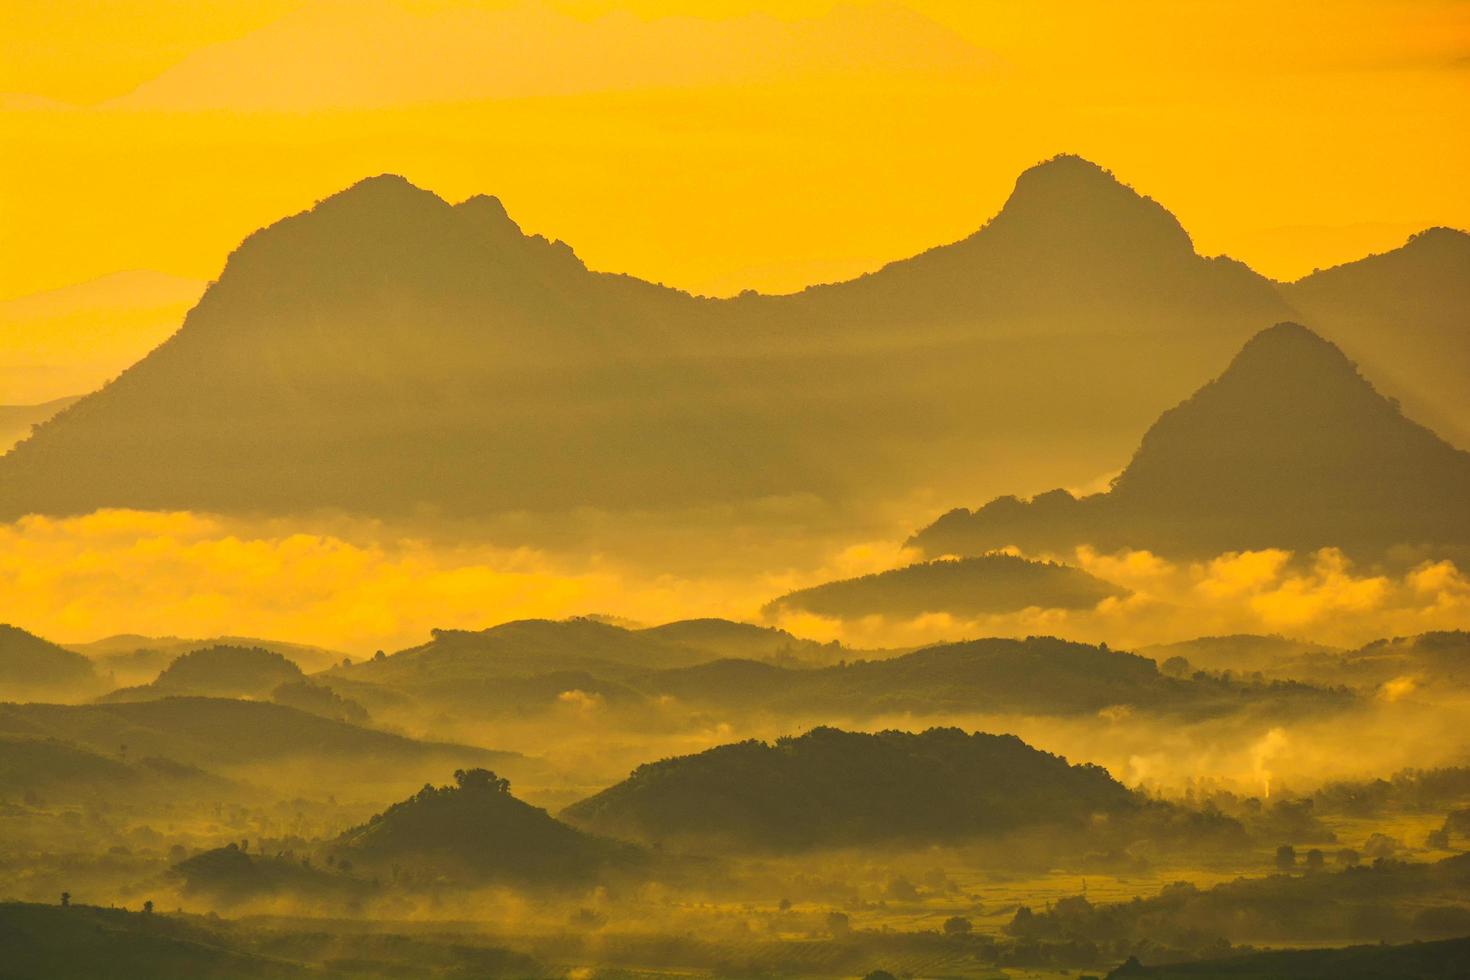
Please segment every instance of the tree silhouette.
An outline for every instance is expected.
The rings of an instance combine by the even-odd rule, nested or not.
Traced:
[[[943,925],[943,930],[946,935],[953,936],[964,936],[971,933],[973,926],[969,919],[959,916],[955,916],[946,920]]]
[[[474,768],[468,770],[462,769],[454,771],[454,778],[459,788],[466,791],[481,790],[490,790],[503,793],[509,792],[510,785],[508,779],[497,777],[493,771],[481,768]]]

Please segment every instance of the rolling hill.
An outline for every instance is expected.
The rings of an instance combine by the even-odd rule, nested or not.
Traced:
[[[192,651],[217,646],[260,648],[282,655],[310,673],[340,664],[345,658],[343,653],[315,646],[254,637],[222,636],[207,638],[156,637],[133,634],[120,634],[85,643],[67,643],[66,648],[89,658],[104,672],[112,673],[120,684],[141,684],[153,678],[179,656]]]
[[[189,652],[178,657],[149,684],[117,690],[105,696],[103,701],[148,700],[172,696],[235,698],[264,698],[281,685],[304,681],[304,675],[297,665],[280,654],[263,649],[219,645]]]
[[[834,717],[875,717],[892,714],[1016,713],[1063,716],[1124,706],[1171,715],[1195,717],[1223,714],[1265,705],[1282,712],[1336,710],[1352,700],[1341,693],[1299,684],[1250,684],[1210,677],[1178,678],[1163,675],[1153,660],[1129,653],[1047,637],[995,638],[940,645],[885,659],[855,661],[820,669],[792,669],[750,661],[726,660],[652,674],[635,684],[649,696],[669,695],[697,705],[799,718]]]
[[[183,794],[209,794],[216,798],[233,788],[224,780],[197,768],[151,756],[130,762],[53,739],[0,734],[0,796],[12,798],[30,797],[48,801],[102,800],[113,803],[126,799],[157,803],[161,800],[175,801]]]
[[[282,765],[295,760],[315,760],[322,779],[332,767],[360,767],[371,763],[403,767],[429,765],[490,763],[515,770],[519,756],[459,745],[416,741],[400,735],[359,727],[276,704],[216,698],[176,697],[143,702],[70,706],[41,704],[0,704],[0,734],[58,739],[115,758],[122,750],[132,757],[159,756],[219,771],[258,764]]]
[[[930,554],[976,554],[1012,544],[1030,552],[1066,552],[1083,544],[1110,550],[1134,546],[1173,556],[1206,556],[1233,550],[1279,547],[1297,551],[1336,546],[1356,555],[1381,557],[1394,547],[1413,546],[1464,551],[1470,544],[1470,456],[1404,416],[1396,403],[1380,395],[1336,346],[1297,324],[1281,323],[1252,337],[1220,376],[1157,420],[1109,491],[1079,498],[1061,489],[1024,501],[1004,496],[975,511],[953,510],[914,536],[910,543]]]
[[[343,697],[356,701],[377,717],[406,711],[412,717],[414,705],[465,714],[496,716],[539,713],[558,704],[562,694],[574,690],[599,698],[609,705],[637,705],[645,700],[640,680],[656,671],[702,664],[728,651],[775,660],[830,661],[842,650],[799,639],[784,631],[723,620],[683,621],[645,629],[629,629],[585,617],[561,621],[527,620],[508,622],[482,631],[434,630],[431,642],[380,658],[335,668],[312,679]]]
[[[511,795],[508,782],[483,768],[456,772],[456,785],[437,787],[426,785],[419,793],[373,816],[368,823],[344,832],[333,845],[334,852],[348,854],[356,864],[382,868],[397,866],[483,881],[510,881],[547,888],[586,882],[611,869],[631,867],[643,860],[639,848],[583,833]]]
[[[714,618],[677,621],[637,631],[640,635],[693,650],[711,659],[732,658],[765,660],[776,659],[826,659],[836,646],[796,637],[782,629]]]
[[[1052,562],[1033,561],[1007,554],[994,554],[954,560],[942,559],[852,579],[831,582],[787,594],[767,604],[762,613],[771,617],[786,611],[804,611],[831,618],[854,619],[872,615],[909,619],[927,613],[946,613],[960,617],[1010,612],[1032,607],[1055,609],[1091,608],[1104,599],[1125,597],[1128,591],[1101,580],[1080,569]]]
[[[1264,324],[1299,315],[1285,288],[1228,259],[1202,257],[1172,214],[1087,161],[1063,155],[1022,173],[1003,209],[977,233],[857,279],[791,294],[713,300],[586,268],[565,244],[522,234],[497,199],[480,196],[452,205],[393,176],[371,178],[248,237],[173,337],[108,386],[73,405],[0,460],[0,516],[87,511],[100,506],[287,512],[333,508],[380,515],[463,514],[576,507],[661,507],[805,492],[838,499],[911,490],[919,473],[924,486],[955,494],[1002,470],[1029,483],[1084,482],[1116,465],[1134,432],[1207,379],[1211,369]],[[1323,311],[1352,306],[1350,276],[1290,287]],[[1444,412],[1464,412],[1463,388],[1443,383],[1423,389]],[[1401,354],[1395,331],[1379,330],[1387,349],[1373,364]],[[1421,249],[1406,247],[1404,263],[1427,263]],[[1325,311],[1318,326],[1333,336],[1334,316]]]
[[[639,840],[778,851],[861,845],[902,840],[914,843],[961,839],[1041,824],[1083,824],[1094,814],[1123,814],[1138,807],[1132,793],[1098,767],[1069,765],[1066,760],[1031,748],[1017,738],[936,728],[918,735],[893,731],[866,735],[819,727],[799,737],[779,739],[773,744],[752,740],[641,766],[627,780],[563,810],[564,819],[599,832]]]

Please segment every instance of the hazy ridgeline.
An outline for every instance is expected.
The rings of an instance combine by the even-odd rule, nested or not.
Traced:
[[[0,581],[18,625],[0,628],[0,976],[535,977],[1464,976],[1470,916],[1470,472],[1468,236],[1435,228],[1388,254],[1278,284],[1225,257],[1201,257],[1172,214],[1082,159],[1062,156],[1023,173],[1004,209],[976,234],[851,282],[717,301],[586,268],[566,244],[523,235],[494,197],[450,204],[391,175],[367,180],[248,237],[170,341],[0,457]]]

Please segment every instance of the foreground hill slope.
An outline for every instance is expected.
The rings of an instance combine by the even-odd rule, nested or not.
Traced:
[[[50,802],[141,800],[151,802],[194,794],[210,794],[217,799],[231,790],[228,783],[196,768],[153,756],[130,762],[53,739],[0,734],[0,797],[38,798]]]
[[[779,739],[773,744],[752,740],[638,767],[626,781],[567,808],[562,816],[579,826],[634,839],[778,850],[838,847],[898,840],[916,842],[960,839],[1046,823],[1079,823],[1096,813],[1125,813],[1137,805],[1131,793],[1099,767],[1069,765],[1065,759],[1033,749],[1015,737],[965,733],[957,729],[933,729],[918,735],[893,730],[871,735],[819,727],[800,737]]]
[[[0,905],[0,945],[6,957],[0,969],[7,978],[63,980],[276,980],[386,980],[408,976],[473,977],[489,980],[521,980],[558,975],[524,954],[488,945],[426,938],[420,934],[332,932],[302,921],[298,931],[194,915],[135,912],[74,903],[69,907],[3,901]]]
[[[1158,419],[1110,491],[1078,499],[1060,489],[1025,502],[1005,496],[974,512],[953,510],[911,540],[929,554],[974,554],[1012,544],[1029,551],[1067,551],[1079,545],[1146,548],[1171,555],[1213,555],[1229,550],[1281,547],[1299,551],[1332,546],[1376,557],[1399,545],[1470,548],[1470,456],[1404,416],[1397,405],[1380,395],[1336,346],[1297,324],[1281,323],[1252,338],[1219,377]]]
[[[1289,978],[1333,978],[1337,980],[1457,980],[1465,975],[1466,964],[1470,962],[1470,938],[1457,939],[1389,946],[1380,944],[1324,949],[1264,951],[1221,959],[1143,966],[1133,959],[1108,974],[1106,980],[1275,980]]]
[[[1207,377],[1210,365],[1262,324],[1292,314],[1274,285],[1232,260],[1202,258],[1172,215],[1086,160],[1061,156],[1024,173],[1003,210],[976,234],[856,280],[785,296],[710,300],[585,268],[566,245],[523,235],[495,198],[475,197],[454,206],[396,176],[375,177],[249,236],[176,334],[110,385],[73,405],[0,460],[0,514],[85,511],[101,506],[281,511],[328,507],[381,514],[462,513],[578,505],[651,506],[806,492],[840,495],[905,487],[910,474],[924,471],[927,486],[959,486],[976,475],[975,446],[1045,466],[1053,475],[1090,479],[1147,419]],[[872,377],[883,378],[885,411],[873,412]]]

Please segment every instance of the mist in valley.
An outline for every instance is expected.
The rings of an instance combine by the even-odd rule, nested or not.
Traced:
[[[4,28],[16,59],[0,103],[26,174],[2,183],[7,215],[0,312],[0,977],[383,978],[546,980],[1315,977],[1448,979],[1470,974],[1470,260],[1462,187],[1464,111],[1463,12],[1418,0],[1394,11],[1167,8],[1015,10],[951,4],[374,3],[27,9]]]

